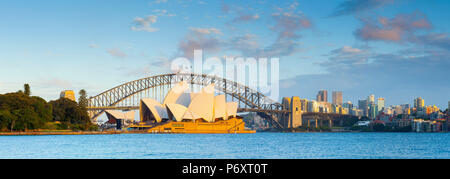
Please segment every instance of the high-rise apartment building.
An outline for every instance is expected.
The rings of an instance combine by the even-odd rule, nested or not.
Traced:
[[[332,104],[339,105],[341,105],[342,107],[343,103],[343,95],[342,91],[333,91],[332,96]]]
[[[423,99],[420,97],[419,97],[415,99],[414,102],[414,108],[416,108],[416,110],[421,111],[422,111],[423,107],[424,109],[425,104],[424,99]]]
[[[372,93],[370,96],[369,95],[367,101],[369,104],[374,103],[375,103],[375,97]]]
[[[378,111],[382,111],[385,106],[385,99],[383,98],[378,98],[377,101]]]
[[[328,102],[327,96],[328,98],[327,91],[328,90],[320,90],[317,95],[316,98],[317,102]]]

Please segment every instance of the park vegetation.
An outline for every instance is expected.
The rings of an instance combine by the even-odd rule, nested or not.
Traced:
[[[24,86],[24,90],[12,93],[0,94],[0,131],[6,132],[7,131],[29,131],[46,129],[47,130],[70,130],[77,131],[96,130],[98,129],[97,125],[91,123],[87,111],[86,106],[87,102],[86,93],[83,89],[83,99],[79,99],[84,102],[81,105],[74,101],[65,98],[61,98],[53,101],[48,102],[42,98],[37,96],[31,96],[30,86],[26,83]]]

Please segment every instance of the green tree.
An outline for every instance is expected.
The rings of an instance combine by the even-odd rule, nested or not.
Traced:
[[[16,93],[11,93],[0,95],[0,108],[1,114],[0,129],[5,130],[6,125],[11,131],[16,130],[21,131],[31,129],[39,129],[43,127],[45,123],[51,120],[51,106],[43,99],[39,97],[30,97],[24,93],[18,92]]]
[[[86,109],[77,103],[69,99],[64,98],[60,98],[60,99],[53,101],[48,102],[52,105],[52,107],[53,121],[57,121],[61,122],[63,127],[68,128],[79,130],[89,130],[93,124],[91,122]]]
[[[79,102],[78,102],[81,107],[86,108],[87,108],[88,102],[87,96],[87,92],[83,89],[82,88],[79,92]]]
[[[30,86],[29,84],[24,84],[24,93],[29,96],[31,95]]]

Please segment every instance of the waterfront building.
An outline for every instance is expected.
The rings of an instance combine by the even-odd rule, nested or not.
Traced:
[[[419,97],[415,99],[414,102],[414,109],[415,107],[417,111],[422,111],[425,105],[424,99],[423,99],[420,97]]]
[[[143,129],[153,133],[252,133],[255,131],[249,131],[245,129],[244,123],[241,117],[237,116],[238,102],[226,102],[226,98],[224,94],[215,96],[215,83],[211,84],[203,88],[200,92],[194,93],[183,93],[189,89],[187,82],[183,81],[172,87],[164,99],[163,104],[153,99],[147,98],[140,99],[140,123],[136,126],[129,126],[133,129]],[[190,104],[186,106],[182,104]]]
[[[343,105],[343,95],[342,91],[333,91],[332,96],[332,104],[339,105]]]
[[[439,132],[447,130],[445,126],[446,124],[444,120],[430,120],[418,119],[414,119],[411,124],[413,133],[414,132]]]
[[[327,91],[328,90],[320,90],[317,95],[316,98],[317,102],[328,102],[327,96],[328,98]]]
[[[76,101],[75,94],[73,90],[64,90],[66,91],[62,91],[60,94],[60,98],[65,98],[69,99],[73,101]]]

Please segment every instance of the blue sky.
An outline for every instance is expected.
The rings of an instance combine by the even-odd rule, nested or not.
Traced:
[[[90,0],[68,1],[47,0],[35,1],[16,0],[0,2],[0,93],[20,90],[25,82],[31,84],[33,95],[38,95],[50,100],[58,98],[60,91],[67,89],[86,89],[90,95],[94,95],[125,82],[152,75],[169,72],[166,64],[168,60],[189,52],[194,44],[203,48],[205,56],[269,54],[280,58],[281,95],[314,99],[318,89],[343,90],[345,101],[355,102],[372,94],[385,98],[387,105],[411,103],[415,97],[422,96],[428,104],[435,104],[445,109],[450,98],[450,84],[448,79],[450,66],[449,12],[450,1],[444,0],[427,1],[403,0],[322,0],[318,1],[308,0],[276,1],[263,0],[245,1],[193,0],[189,1],[175,0],[137,0],[133,1],[113,0]]]

